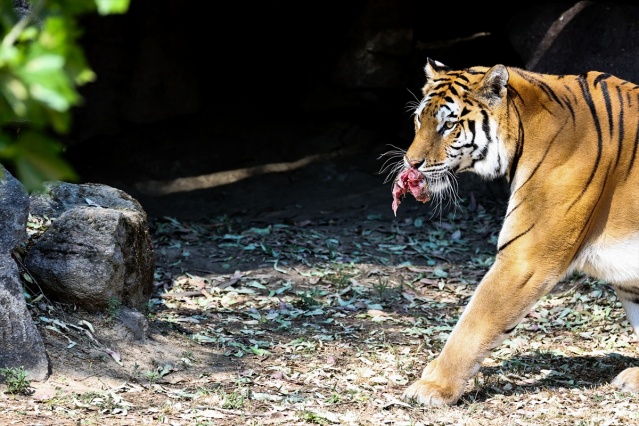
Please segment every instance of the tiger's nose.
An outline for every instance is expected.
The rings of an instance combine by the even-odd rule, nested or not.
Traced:
[[[424,159],[416,160],[412,160],[407,158],[407,161],[410,166],[416,169],[420,167],[424,162],[425,161]]]

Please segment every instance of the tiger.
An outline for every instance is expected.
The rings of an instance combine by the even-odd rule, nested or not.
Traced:
[[[454,405],[459,401],[469,380],[476,375],[485,357],[508,337],[538,301],[560,281],[576,272],[612,284],[635,335],[639,334],[639,86],[607,73],[591,71],[578,75],[551,75],[504,65],[478,66],[455,70],[434,59],[426,58],[423,97],[413,104],[414,136],[407,150],[401,149],[392,168],[394,210],[401,195],[411,193],[420,201],[456,196],[458,173],[472,172],[487,180],[503,178],[509,190],[493,263],[474,291],[438,356],[427,364],[420,377],[404,390],[402,399],[427,406]],[[630,367],[619,373],[611,382],[620,391],[639,392],[639,367]]]

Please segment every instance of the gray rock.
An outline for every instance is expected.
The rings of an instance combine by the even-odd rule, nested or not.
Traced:
[[[26,239],[26,225],[28,214],[29,198],[23,187],[5,168],[0,165],[0,235],[0,368],[24,367],[28,374],[28,379],[36,381],[45,380],[50,374],[50,364],[40,335],[32,320],[25,301],[19,274],[19,268],[11,256],[11,252],[15,249],[17,245]],[[0,382],[4,378],[0,374]]]
[[[76,185],[66,183],[48,184],[45,192],[32,197],[32,214],[39,215],[45,214],[54,219],[51,225],[33,244],[27,254],[25,264],[46,295],[57,301],[75,304],[91,312],[106,309],[114,300],[125,306],[142,310],[151,294],[155,264],[151,238],[148,232],[145,213],[137,201],[123,192],[105,185],[91,184]]]
[[[24,367],[28,374],[27,379],[37,381],[45,380],[50,374],[50,365],[42,339],[28,311],[22,290],[18,267],[12,259],[2,256],[0,260],[0,368]],[[3,378],[0,374],[0,383]]]
[[[29,197],[21,183],[16,179],[0,164],[0,225],[0,257],[10,254],[16,247],[16,246],[27,238],[26,227],[29,209]]]
[[[117,316],[118,320],[117,328],[121,338],[124,340],[143,341],[146,337],[148,332],[148,323],[145,316],[139,311],[122,307],[119,311]]]
[[[31,195],[29,210],[31,214],[56,218],[72,208],[86,206],[100,207],[121,210],[129,210],[137,212],[143,215],[143,219],[146,220],[146,213],[138,201],[125,192],[107,185],[90,183],[82,184],[75,184],[63,182],[44,182],[42,191]]]

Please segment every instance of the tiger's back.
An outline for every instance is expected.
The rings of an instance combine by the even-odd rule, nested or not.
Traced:
[[[481,282],[438,358],[429,363],[420,379],[406,390],[405,395],[427,404],[452,403],[460,397],[466,382],[477,370],[484,357],[507,337],[540,298],[551,290],[558,281],[576,269],[613,284],[635,330],[639,330],[639,196],[639,86],[601,72],[561,76],[540,74],[501,65],[454,71],[430,59],[425,68],[427,82],[423,89],[424,96],[415,111],[415,137],[397,170],[419,171],[425,181],[429,198],[439,201],[453,191],[455,174],[468,170],[488,179],[506,176],[511,193],[498,242],[495,262]],[[639,373],[638,369],[623,372],[615,383],[622,388],[639,391]]]
[[[525,90],[521,90],[523,99],[529,98],[519,110],[522,114],[523,130],[519,142],[516,166],[510,169],[511,198],[504,224],[522,232],[530,226],[545,228],[537,232],[539,239],[560,238],[566,239],[561,248],[555,243],[546,243],[555,255],[564,257],[565,274],[580,270],[600,279],[614,283],[639,280],[639,197],[635,196],[639,185],[639,167],[637,160],[639,141],[639,87],[610,75],[594,72],[579,76],[557,76],[539,75],[517,70],[510,73],[521,76]],[[499,247],[509,243],[512,232],[502,232]],[[537,104],[541,109],[528,111],[526,105]],[[523,207],[527,214],[516,214],[513,209]],[[511,77],[511,83],[516,91],[517,78]]]

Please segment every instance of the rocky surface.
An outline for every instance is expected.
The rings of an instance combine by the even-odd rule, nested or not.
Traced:
[[[27,239],[26,229],[29,201],[28,195],[22,186],[5,168],[0,165],[0,236],[0,368],[13,368],[24,367],[30,379],[37,380],[46,379],[50,373],[47,355],[40,335],[34,324],[23,294],[19,268],[12,256],[12,251]],[[5,378],[0,373],[0,383]]]
[[[44,192],[33,196],[30,213],[34,216],[52,218],[50,226],[31,243],[24,263],[46,295],[57,301],[74,304],[90,311],[102,310],[115,303],[143,310],[151,293],[155,263],[152,244],[148,231],[146,214],[137,201],[122,191],[103,185],[90,184],[78,185],[58,182],[48,184]]]

